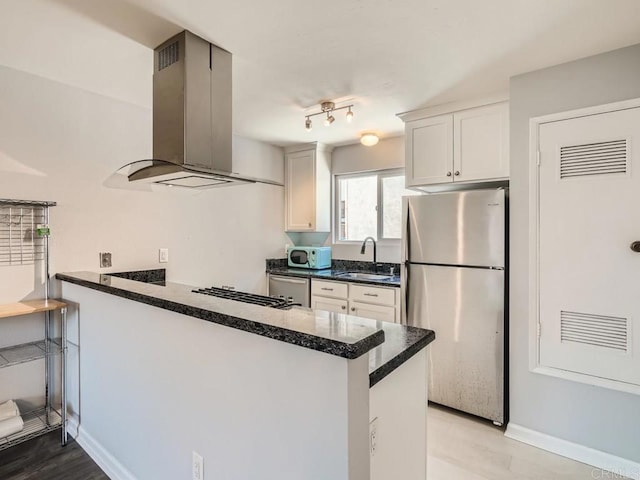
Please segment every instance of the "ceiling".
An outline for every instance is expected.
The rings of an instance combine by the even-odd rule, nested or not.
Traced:
[[[40,55],[42,62],[31,70],[45,69],[48,76],[151,108],[152,47],[185,28],[234,53],[234,134],[280,145],[317,141],[338,145],[356,142],[363,131],[375,131],[383,137],[402,134],[403,125],[395,114],[413,109],[507,91],[510,76],[640,42],[640,1],[634,0],[326,0],[319,2],[299,0],[110,0],[106,2],[79,0],[10,0],[12,15],[0,19],[0,42],[14,42],[16,54],[10,60],[19,68],[24,55]],[[353,122],[348,125],[339,111],[332,127],[325,127],[318,116],[311,133],[304,130],[305,113],[318,111],[321,99],[355,104]],[[15,46],[15,36],[32,28],[34,39]],[[59,66],[75,64],[73,74]],[[0,53],[0,65],[7,59],[8,52]],[[55,48],[55,60],[44,53]],[[117,71],[106,66],[128,66]]]

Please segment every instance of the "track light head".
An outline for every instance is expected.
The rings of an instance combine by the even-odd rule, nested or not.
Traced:
[[[327,113],[327,117],[324,122],[325,126],[330,126],[335,120],[335,118]]]
[[[354,114],[353,113],[351,109],[351,107],[349,107],[349,109],[347,113],[346,114],[346,119],[348,123],[352,122]]]
[[[306,117],[305,126],[306,131],[311,131],[312,129],[312,122],[310,118],[308,117]]]

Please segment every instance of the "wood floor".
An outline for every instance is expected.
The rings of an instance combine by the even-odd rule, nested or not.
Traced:
[[[0,452],[0,479],[5,480],[110,480],[76,442],[72,441],[63,448],[60,443],[60,431],[55,431],[48,434],[26,442]]]
[[[428,416],[428,480],[585,480],[597,478],[623,478],[605,473],[598,469],[551,453],[505,437],[502,430],[487,422],[442,408],[430,406]]]

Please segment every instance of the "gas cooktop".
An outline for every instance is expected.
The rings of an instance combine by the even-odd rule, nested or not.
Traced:
[[[208,288],[194,289],[192,292],[238,301],[257,305],[280,309],[288,309],[301,304],[295,303],[291,297],[287,298],[283,297],[272,297],[236,291],[228,288],[223,288],[212,287]]]

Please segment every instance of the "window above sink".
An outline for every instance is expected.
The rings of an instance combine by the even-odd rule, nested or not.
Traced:
[[[401,235],[401,220],[402,196],[409,195],[420,195],[420,192],[405,189],[405,178],[403,169],[394,169],[355,174],[335,175],[335,195],[334,232],[335,242],[361,242],[369,235],[377,240],[399,242]]]

